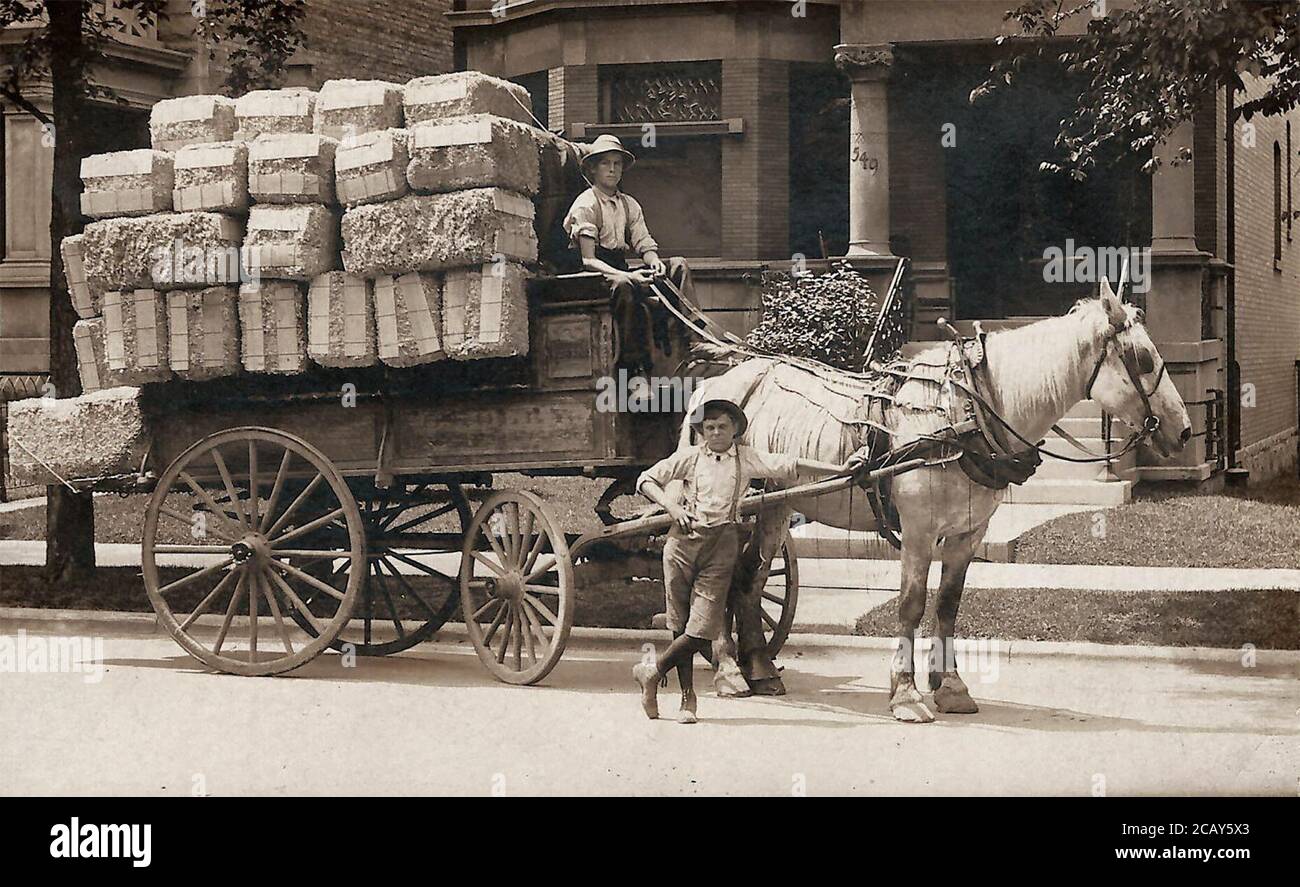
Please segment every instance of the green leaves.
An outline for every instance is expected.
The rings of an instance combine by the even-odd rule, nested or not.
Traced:
[[[765,272],[763,276],[763,319],[747,338],[751,345],[768,351],[815,359],[841,369],[860,371],[863,366],[863,354],[876,324],[880,307],[878,298],[867,281],[846,262],[840,260],[829,272],[819,275],[806,274],[795,277],[785,273]]]
[[[1059,66],[1086,79],[1072,114],[1062,121],[1057,145],[1070,147],[1060,158],[1045,158],[1057,172],[1076,178],[1101,159],[1115,159],[1108,144],[1143,153],[1170,133],[1219,87],[1245,88],[1241,74],[1272,78],[1263,89],[1237,107],[1241,117],[1287,111],[1300,104],[1300,2],[1275,0],[1244,3],[1227,0],[1134,0],[1131,7],[1110,9],[1106,16],[1093,17],[1091,2],[1064,10],[1054,0],[1026,0],[1006,15],[1021,27],[1020,39],[1005,41],[1012,50],[991,67],[986,81],[971,93],[972,102],[995,91],[1018,88],[1020,81],[1010,76],[1024,57],[1048,57],[1047,47]],[[1084,35],[1072,38],[1063,52],[1060,43],[1062,23],[1079,15],[1090,17]],[[1144,166],[1150,173],[1160,166],[1157,160]]]

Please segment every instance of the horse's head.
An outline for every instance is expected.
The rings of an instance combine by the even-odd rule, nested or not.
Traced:
[[[1141,321],[1141,312],[1137,307],[1123,303],[1103,279],[1100,300],[1108,325],[1104,333],[1102,349],[1089,384],[1088,395],[1109,412],[1120,417],[1134,427],[1151,429],[1150,441],[1163,457],[1182,449],[1191,436],[1190,420],[1182,398],[1165,368],[1165,364]]]

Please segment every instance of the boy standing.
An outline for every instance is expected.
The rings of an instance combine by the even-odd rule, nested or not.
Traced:
[[[748,424],[743,410],[729,399],[708,400],[691,423],[705,438],[701,444],[682,447],[641,474],[636,488],[666,511],[675,520],[664,546],[663,563],[668,627],[675,639],[656,665],[641,663],[633,668],[633,676],[641,689],[643,710],[648,718],[658,718],[657,687],[675,667],[682,692],[680,723],[696,723],[697,701],[693,686],[693,655],[707,652],[723,632],[728,593],[739,548],[737,505],[753,477],[794,481],[799,472],[834,475],[852,473],[866,462],[862,452],[854,453],[842,466],[762,451],[739,442]],[[686,507],[669,499],[663,487],[679,479],[685,482]]]

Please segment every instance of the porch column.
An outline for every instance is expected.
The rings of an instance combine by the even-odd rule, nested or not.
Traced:
[[[1206,430],[1208,390],[1221,387],[1222,342],[1203,328],[1203,298],[1215,298],[1206,285],[1211,255],[1198,247],[1195,235],[1196,206],[1195,169],[1198,163],[1212,169],[1218,160],[1211,149],[1175,166],[1169,161],[1193,146],[1194,122],[1188,120],[1154,150],[1162,162],[1152,181],[1152,217],[1151,278],[1146,298],[1146,326],[1167,364],[1169,375],[1187,405],[1194,435],[1184,452],[1163,459],[1146,445],[1139,450],[1138,477],[1144,481],[1180,481],[1203,482],[1212,477],[1214,466],[1207,461]],[[1213,200],[1214,194],[1203,194],[1201,200]]]
[[[851,78],[851,126],[849,198],[850,206],[848,257],[890,257],[890,237],[888,77],[894,61],[893,49],[888,45],[842,44],[835,47],[835,64]]]
[[[1187,120],[1154,150],[1162,162],[1152,181],[1152,253],[1183,253],[1196,251],[1194,228],[1195,191],[1194,182],[1195,158],[1175,166],[1170,163],[1184,148],[1190,151],[1193,147],[1193,123]]]

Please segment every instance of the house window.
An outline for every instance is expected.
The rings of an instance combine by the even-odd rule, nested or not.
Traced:
[[[1282,173],[1281,150],[1280,144],[1275,140],[1273,156],[1273,224],[1274,258],[1275,266],[1280,263],[1282,255],[1282,220],[1283,216],[1282,197]]]

